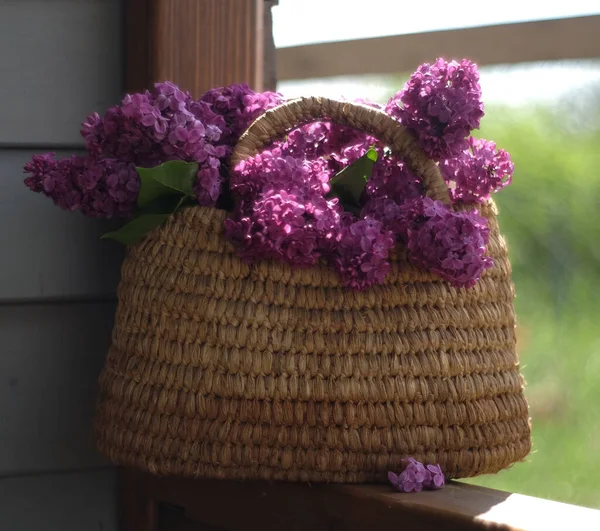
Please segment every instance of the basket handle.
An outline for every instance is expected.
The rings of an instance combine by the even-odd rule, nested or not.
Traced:
[[[367,132],[385,143],[392,151],[403,159],[417,176],[421,177],[428,196],[445,204],[450,204],[450,196],[448,188],[440,172],[438,165],[425,154],[412,134],[396,120],[382,111],[362,104],[319,97],[304,97],[288,101],[267,111],[253,122],[239,140],[231,157],[232,169],[240,162],[256,154],[266,145],[301,125],[320,120],[326,120]]]

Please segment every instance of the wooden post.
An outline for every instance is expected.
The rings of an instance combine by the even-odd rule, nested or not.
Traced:
[[[258,91],[263,90],[265,22],[265,0],[126,0],[126,62],[125,82],[128,93],[150,88],[154,82],[168,80],[189,91],[195,98],[212,88],[229,84],[245,82]]]
[[[271,29],[270,9],[278,0],[125,0],[125,90],[130,93],[150,88],[157,81],[172,81],[196,97],[214,87],[245,82],[254,90],[261,91],[266,87],[274,89],[276,80],[274,67],[275,53]],[[120,486],[120,519],[122,531],[158,531],[159,527],[182,530],[191,528],[183,521],[179,522],[181,514],[159,513],[159,506],[145,476],[133,473],[122,472]],[[194,523],[193,530],[208,530],[209,526]],[[265,61],[271,64],[265,69]],[[173,527],[167,522],[173,519]]]

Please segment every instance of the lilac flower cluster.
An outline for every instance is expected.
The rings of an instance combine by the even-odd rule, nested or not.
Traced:
[[[475,213],[456,213],[449,207],[426,198],[421,180],[406,164],[369,134],[323,120],[302,126],[289,133],[285,141],[277,142],[269,149],[239,164],[230,178],[231,190],[237,201],[236,210],[227,222],[227,237],[236,243],[239,252],[246,260],[276,258],[296,266],[311,265],[323,259],[338,272],[346,285],[355,289],[363,289],[375,283],[382,283],[390,268],[388,255],[397,240],[403,241],[413,262],[434,272],[458,287],[472,286],[493,263],[485,254],[488,232],[486,220]],[[482,108],[476,67],[469,62],[449,63],[440,60],[433,66],[425,65],[413,76],[412,89],[404,89],[404,107],[398,107],[392,98],[387,110],[405,122],[411,120],[421,141],[435,129],[437,146],[451,146],[445,153],[471,144],[465,138],[473,127],[478,126]],[[356,217],[344,211],[336,201],[323,199],[329,191],[329,180],[338,172],[362,156],[373,145],[379,154],[365,189],[360,214]],[[443,160],[448,172],[454,169],[456,181],[460,180],[459,165],[451,166],[452,158]],[[482,156],[472,150],[473,163],[469,175],[473,175]],[[413,92],[420,78],[423,94]],[[297,249],[312,253],[310,257],[301,257]],[[295,223],[290,222],[291,211],[296,212]],[[411,107],[410,98],[420,104]],[[360,102],[375,107],[379,106],[370,102]],[[295,237],[297,246],[289,246]]]
[[[490,198],[490,194],[498,191],[511,183],[514,169],[509,154],[503,150],[496,150],[496,144],[486,140],[469,137],[468,142],[468,148],[454,158],[441,161],[440,167],[446,181],[455,185],[451,189],[453,200],[466,203],[483,201]]]
[[[226,237],[235,243],[240,256],[249,261],[256,259],[277,259],[294,266],[313,265],[332,248],[338,229],[342,223],[343,211],[336,199],[328,200],[324,197],[329,191],[329,177],[326,162],[321,159],[308,160],[286,155],[279,147],[261,153],[239,164],[230,177],[231,192],[238,200],[235,210],[225,224]]]
[[[406,83],[404,89],[391,98],[386,107],[386,112],[396,118],[416,136],[425,152],[435,160],[455,157],[467,148],[467,137],[473,129],[477,129],[484,114],[477,65],[467,60],[448,62],[439,58],[434,64],[422,64]]]
[[[316,215],[320,206],[312,203],[310,198],[282,191],[270,191],[261,195],[259,200],[252,202],[241,202],[237,215],[226,221],[225,227],[226,235],[233,241],[238,244],[240,256],[248,260],[254,258],[278,260],[296,266],[307,266],[314,265],[320,257],[320,242],[326,235],[319,225],[331,225],[326,216],[335,218],[337,213],[327,205],[325,200],[321,198],[321,216]]]
[[[370,146],[375,145],[380,149],[383,147],[376,138],[354,128],[327,121],[320,121],[306,124],[290,132],[282,147],[283,151],[287,154],[312,159],[322,156],[328,160],[332,171],[338,171],[361,156]],[[358,99],[353,102],[383,111],[383,106],[379,104],[366,99]]]
[[[421,179],[416,176],[405,163],[396,156],[392,154],[386,153],[379,157],[374,165],[372,175],[367,184],[367,191],[370,198],[387,198],[399,204],[424,196],[424,192]]]
[[[122,217],[130,217],[135,209],[139,186],[139,181],[133,164],[109,159],[94,159],[89,157],[73,156],[66,159],[56,160],[53,153],[37,155],[24,168],[30,175],[24,182],[32,191],[43,193],[53,199],[54,203],[62,209],[71,211],[80,210],[87,216],[106,218],[113,216]]]
[[[172,83],[157,83],[153,90],[125,96],[121,104],[110,108],[103,117],[93,113],[81,126],[88,154],[57,161],[52,154],[36,156],[25,166],[27,187],[53,199],[62,209],[79,210],[90,217],[131,217],[135,213],[140,184],[135,167],[152,167],[173,159],[195,162],[199,168],[193,189],[198,203],[203,206],[232,205],[233,212],[225,224],[225,233],[245,260],[270,259],[301,267],[324,261],[335,269],[348,287],[359,289],[383,282],[390,268],[389,255],[397,240],[404,243],[411,261],[459,287],[472,286],[493,263],[484,253],[489,236],[486,220],[475,212],[461,211],[427,198],[421,179],[399,158],[371,134],[327,121],[303,124],[262,152],[240,163],[233,172],[228,172],[228,159],[241,134],[261,114],[283,102],[283,96],[273,92],[257,93],[244,84],[211,89],[197,101]],[[508,154],[493,143],[468,136],[479,125],[483,112],[477,66],[466,60],[459,62],[438,59],[434,64],[423,64],[385,107],[366,100],[357,101],[396,117],[417,139],[423,148],[439,165],[455,203],[479,203],[512,181],[513,166]],[[343,205],[331,195],[330,179],[374,147],[378,155],[364,190],[352,188],[353,205]]]
[[[367,217],[341,226],[335,238],[335,247],[329,258],[330,262],[344,280],[346,286],[359,290],[375,283],[382,284],[390,268],[388,257],[389,252],[396,245],[396,239],[393,232],[385,229],[382,223],[372,218]]]
[[[62,208],[81,211],[91,217],[130,217],[134,214],[137,195],[140,186],[135,167],[153,167],[170,160],[181,160],[198,163],[199,167],[194,189],[199,205],[215,206],[221,195],[227,160],[233,145],[241,133],[260,113],[282,101],[280,94],[256,93],[243,84],[212,90],[197,101],[170,82],[156,84],[153,90],[125,96],[121,104],[111,107],[102,118],[96,113],[90,115],[82,125],[81,133],[89,156],[56,161],[51,155],[34,158],[24,169],[32,175],[25,181],[31,189],[46,195]]]
[[[225,125],[221,139],[221,143],[229,147],[233,147],[241,135],[256,118],[267,110],[281,104],[284,100],[281,94],[271,92],[257,93],[244,84],[233,84],[233,85],[212,89],[203,95],[199,101],[208,105],[225,120]]]
[[[383,195],[382,197],[374,197],[367,202],[361,211],[361,217],[370,217],[379,221],[383,225],[385,229],[391,231],[402,239],[406,239],[408,233],[408,229],[411,225],[415,217],[414,215],[415,205],[421,204],[419,198],[412,201],[400,202],[399,203]]]
[[[130,162],[140,167],[152,167],[169,160],[182,160],[199,163],[198,177],[194,188],[199,204],[206,206],[215,206],[220,194],[222,181],[220,159],[226,155],[225,147],[218,142],[225,128],[225,118],[214,111],[209,104],[201,101],[194,101],[188,93],[181,90],[175,85],[169,82],[156,84],[154,90],[126,96],[120,105],[110,108],[102,119],[95,113],[83,123],[81,133],[85,141],[88,152],[97,157],[111,157],[118,160]]]
[[[328,262],[340,275],[345,285],[355,289],[363,289],[375,283],[382,283],[390,267],[388,255],[396,240],[394,233],[384,228],[383,223],[371,218],[358,219],[343,210],[337,199],[325,199],[326,194],[330,191],[329,181],[336,171],[363,154],[368,148],[368,135],[333,124],[320,122],[302,127],[292,132],[287,140],[240,163],[230,177],[231,192],[238,201],[236,209],[226,224],[226,236],[235,243],[239,253],[246,260],[276,258],[294,266],[311,265],[322,259]],[[382,167],[379,173],[384,174],[386,170]]]
[[[485,255],[489,234],[486,219],[478,215],[477,211],[467,212],[456,212],[442,203],[425,197],[410,200],[399,204],[388,197],[371,199],[364,207],[360,214],[379,220],[386,229],[390,230],[404,242],[408,251],[409,259],[414,263],[437,274],[457,287],[470,287],[478,281],[484,271],[493,266],[493,260]]]
[[[88,152],[95,155],[114,158],[124,161],[131,162],[140,167],[150,167],[155,166],[167,160],[181,160],[204,162],[215,155],[214,146],[218,141],[225,126],[224,118],[212,111],[208,104],[194,103],[190,95],[171,83],[158,83],[152,91],[125,96],[121,104],[110,108],[102,119],[95,112],[82,125],[81,133],[85,141]]]
[[[423,490],[438,490],[444,487],[445,483],[445,477],[439,465],[425,465],[413,458],[403,460],[406,465],[405,469],[399,474],[392,472],[388,472],[388,479],[395,490],[406,493],[411,492],[419,492]]]
[[[331,171],[338,171],[364,154],[371,145],[378,145],[378,140],[356,129],[330,122],[314,122],[300,127],[290,132],[286,140],[281,147],[285,154],[311,159],[318,158],[324,158],[328,160]]]
[[[275,146],[272,150],[267,150],[239,163],[230,177],[230,187],[233,194],[242,199],[249,200],[256,198],[263,191],[285,189],[289,191],[306,193],[310,192],[322,196],[328,193],[330,189],[328,182],[330,177],[326,161],[320,158],[310,159],[289,155],[279,147]]]
[[[493,260],[485,255],[489,234],[486,219],[478,215],[476,211],[468,212],[455,212],[440,202],[426,198],[412,203],[408,217],[411,221],[407,231],[406,244],[411,260],[422,267],[437,274],[457,287],[472,287],[486,270],[493,266]]]

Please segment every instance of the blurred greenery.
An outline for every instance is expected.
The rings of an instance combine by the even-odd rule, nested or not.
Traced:
[[[495,196],[500,212],[499,223],[509,246],[517,295],[518,335],[522,369],[528,384],[526,393],[530,403],[533,429],[533,452],[526,461],[496,475],[477,478],[472,483],[593,507],[600,507],[600,418],[596,409],[600,402],[600,299],[597,294],[600,278],[600,130],[589,127],[585,115],[579,118],[581,127],[565,122],[563,105],[553,108],[488,108],[479,136],[492,140],[511,153],[515,168],[513,184]],[[599,109],[598,105],[591,105],[590,116]]]
[[[600,508],[600,413],[596,408],[600,406],[600,201],[600,85],[588,87],[550,105],[517,106],[485,105],[486,114],[476,136],[495,141],[498,147],[508,151],[515,165],[513,183],[494,196],[499,209],[499,224],[508,244],[517,296],[516,301],[518,347],[532,419],[533,449],[527,460],[499,473],[466,480],[478,485],[591,507]],[[384,81],[390,96],[403,85],[408,76],[391,76]]]

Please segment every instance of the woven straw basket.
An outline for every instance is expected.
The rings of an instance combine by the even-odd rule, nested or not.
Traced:
[[[324,265],[295,271],[281,262],[243,263],[223,236],[224,211],[200,207],[187,208],[129,250],[122,271],[113,341],[101,379],[96,431],[99,448],[115,462],[159,474],[190,477],[331,482],[385,482],[387,471],[401,469],[401,459],[410,456],[427,463],[439,463],[449,479],[499,471],[526,456],[530,449],[530,424],[515,348],[514,294],[506,248],[498,229],[495,206],[491,202],[480,209],[490,225],[489,253],[496,263],[473,288],[458,289],[409,263],[401,246],[396,250],[386,282],[359,293],[341,286],[337,274]],[[405,129],[389,116],[370,107],[320,98],[304,98],[283,104],[259,117],[240,140],[232,159],[233,165],[302,123],[324,118],[374,134],[405,160],[422,179],[429,196],[448,203],[449,193],[436,165],[428,159]]]

